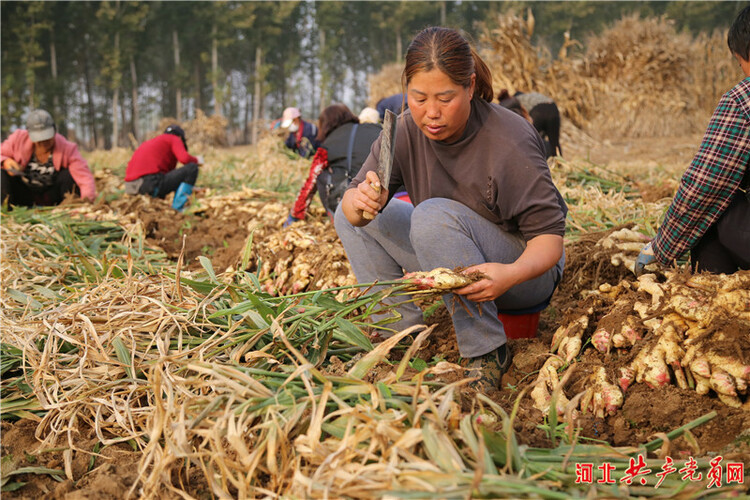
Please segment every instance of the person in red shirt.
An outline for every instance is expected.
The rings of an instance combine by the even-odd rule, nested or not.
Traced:
[[[172,207],[178,211],[183,210],[197,180],[199,165],[203,165],[203,158],[199,156],[193,156],[188,153],[184,130],[177,125],[171,125],[166,128],[164,133],[141,144],[136,150],[127,165],[125,177],[127,194],[144,194],[164,199],[170,192],[175,192]],[[178,161],[185,166],[176,169]]]

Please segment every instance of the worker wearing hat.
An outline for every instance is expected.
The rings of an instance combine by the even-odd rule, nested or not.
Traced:
[[[360,123],[368,123],[379,124],[380,120],[379,114],[377,110],[371,107],[364,107],[361,111],[358,117]]]
[[[144,194],[164,199],[169,193],[175,192],[172,207],[178,211],[183,211],[190,195],[197,180],[199,165],[203,165],[203,157],[189,154],[184,130],[179,126],[174,124],[167,127],[163,133],[141,144],[136,150],[127,165],[125,178],[127,194]],[[184,167],[176,168],[178,160]]]
[[[26,129],[15,130],[2,144],[0,159],[2,166],[2,202],[20,206],[47,206],[60,204],[68,193],[79,194],[84,200],[93,201],[96,196],[96,189],[93,175],[87,163],[81,156],[75,143],[69,141],[56,131],[56,127],[52,117],[46,110],[38,109],[30,112],[26,121]]]
[[[284,110],[281,121],[280,128],[289,132],[285,142],[286,147],[296,152],[305,159],[313,155],[319,146],[319,142],[316,138],[318,134],[318,130],[316,125],[302,120],[299,108],[289,107]]]
[[[384,120],[385,111],[389,110],[395,113],[397,116],[409,108],[408,101],[403,93],[397,93],[383,98],[378,101],[376,105],[376,108],[379,114],[380,121]]]

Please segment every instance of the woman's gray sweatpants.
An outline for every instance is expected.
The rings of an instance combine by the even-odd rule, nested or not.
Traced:
[[[348,222],[339,205],[334,218],[335,228],[342,242],[357,280],[362,283],[399,279],[405,272],[428,271],[438,267],[454,268],[470,266],[488,262],[513,263],[524,251],[526,244],[520,236],[508,233],[459,202],[442,198],[431,198],[414,207],[409,203],[393,198],[374,220],[364,227],[354,227]],[[476,303],[451,293],[443,295],[443,299],[452,317],[461,356],[466,358],[483,355],[506,343],[505,331],[497,315],[499,310],[521,310],[541,304],[550,297],[562,274],[565,259],[564,255],[556,265],[541,276],[513,287],[493,302],[481,302],[481,316]],[[423,322],[421,310],[413,302],[397,308],[403,318],[389,327],[400,330]],[[400,298],[389,299],[391,303],[399,302]],[[463,301],[465,308],[456,301]]]

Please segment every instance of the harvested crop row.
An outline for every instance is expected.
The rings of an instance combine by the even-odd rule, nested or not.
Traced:
[[[551,350],[554,354],[540,371],[532,396],[536,408],[545,413],[549,412],[553,392],[558,391],[556,411],[574,418],[579,404],[581,411],[589,411],[600,417],[613,413],[622,405],[628,389],[636,382],[655,388],[670,384],[708,396],[714,395],[725,404],[737,408],[749,408],[748,385],[750,378],[750,272],[744,271],[730,275],[694,275],[681,271],[671,271],[662,276],[647,274],[634,281],[623,280],[616,286],[606,284],[579,301],[578,307],[569,313],[552,337]],[[588,354],[586,372],[577,376],[589,376],[583,393],[566,395],[562,389],[569,364],[584,354]],[[626,262],[642,241],[624,241],[643,238],[630,231],[620,231],[603,240],[603,246],[618,251]],[[589,343],[599,354],[595,356],[585,350]]]

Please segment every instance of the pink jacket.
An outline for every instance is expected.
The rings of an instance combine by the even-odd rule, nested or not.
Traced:
[[[75,143],[69,141],[58,133],[55,137],[55,144],[52,155],[54,167],[58,171],[62,168],[68,168],[73,179],[79,187],[82,198],[92,201],[96,198],[96,190],[94,177],[87,163],[81,156]],[[8,158],[12,158],[24,168],[29,162],[33,151],[33,144],[26,130],[19,129],[12,133],[2,144],[0,150],[0,164]]]

